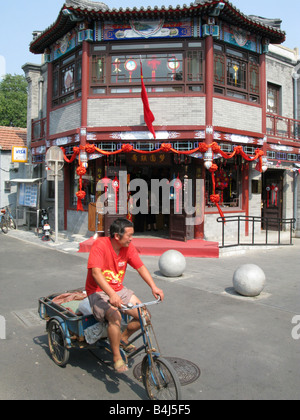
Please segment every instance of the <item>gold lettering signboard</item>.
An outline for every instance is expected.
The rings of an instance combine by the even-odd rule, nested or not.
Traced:
[[[126,156],[126,161],[128,165],[170,165],[170,155],[165,153],[152,153],[146,154],[134,153]]]

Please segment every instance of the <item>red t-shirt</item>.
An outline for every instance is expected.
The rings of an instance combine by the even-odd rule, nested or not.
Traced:
[[[104,276],[109,284],[116,292],[122,290],[123,286],[123,282],[128,262],[134,269],[140,268],[143,264],[134,245],[130,243],[129,247],[125,247],[121,248],[118,256],[113,248],[109,237],[101,237],[95,241],[91,249],[87,266],[88,270],[85,288],[88,296],[96,292],[103,291],[95,281],[92,275],[92,268],[100,268]]]

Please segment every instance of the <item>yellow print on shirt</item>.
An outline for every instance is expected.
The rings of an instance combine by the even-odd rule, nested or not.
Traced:
[[[106,270],[102,272],[108,283],[114,284],[121,283],[124,274],[124,270],[119,271],[118,274],[117,274],[110,270]]]

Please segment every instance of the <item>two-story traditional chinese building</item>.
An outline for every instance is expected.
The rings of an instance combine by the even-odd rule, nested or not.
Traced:
[[[37,33],[30,47],[31,53],[44,55],[44,63],[40,66],[27,64],[23,68],[29,82],[29,94],[33,98],[29,114],[31,130],[28,136],[37,173],[43,171],[46,151],[51,146],[63,147],[65,155],[64,181],[60,183],[60,228],[87,233],[88,227],[93,230],[93,205],[98,199],[100,185],[109,200],[116,202],[121,174],[126,172],[127,185],[135,178],[143,179],[149,187],[153,179],[169,181],[170,215],[160,205],[156,216],[157,228],[169,237],[184,240],[196,238],[219,239],[221,226],[215,221],[220,214],[227,216],[236,214],[258,216],[293,217],[293,179],[286,174],[287,167],[281,167],[281,172],[276,171],[276,165],[291,165],[300,159],[298,136],[293,114],[287,115],[287,120],[280,120],[278,116],[283,114],[281,109],[275,109],[275,102],[279,103],[280,85],[275,71],[267,83],[267,70],[284,66],[286,73],[281,75],[282,85],[286,86],[287,71],[295,65],[276,60],[276,54],[268,59],[269,45],[283,43],[285,35],[276,22],[245,15],[227,0],[219,1],[197,1],[189,6],[176,6],[111,10],[103,3],[75,0],[66,0],[54,24],[41,33]],[[194,181],[191,194],[195,215],[178,210],[178,201],[184,199],[187,179]],[[141,92],[141,71],[151,111],[155,119],[152,124],[153,134],[145,117]],[[147,218],[137,214],[133,219],[140,230],[147,229]],[[290,145],[293,150],[278,159],[278,143]],[[102,229],[107,233],[107,226],[115,214],[100,216]],[[119,214],[128,215],[131,206],[115,207]],[[196,188],[196,180],[200,180],[200,190]],[[47,188],[44,188],[44,200],[47,200]],[[294,95],[289,89],[282,94]],[[291,73],[288,83],[292,86]],[[192,216],[196,222],[188,221]]]

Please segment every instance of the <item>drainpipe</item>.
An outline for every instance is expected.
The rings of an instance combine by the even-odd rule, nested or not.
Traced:
[[[43,118],[43,89],[44,79],[41,75],[38,80],[38,87],[39,85],[38,92],[38,118],[41,119]]]

